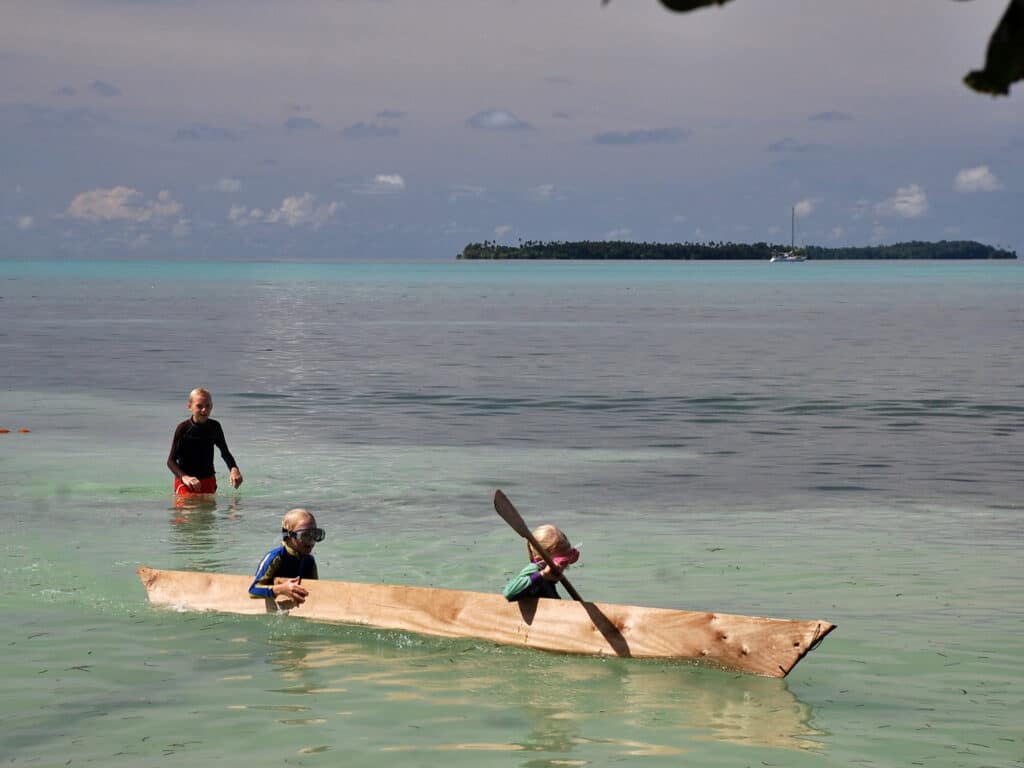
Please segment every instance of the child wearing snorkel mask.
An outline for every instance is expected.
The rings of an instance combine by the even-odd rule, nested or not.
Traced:
[[[309,592],[301,585],[302,579],[318,579],[317,566],[312,553],[315,543],[324,540],[325,531],[317,526],[315,517],[305,509],[297,508],[287,512],[281,522],[282,543],[270,551],[261,561],[249,590],[249,595],[254,598],[268,598],[273,600],[278,596],[285,596],[297,604],[303,603]]]
[[[579,559],[579,551],[572,546],[564,532],[552,525],[542,525],[532,531],[533,536],[548,554],[557,568],[551,568],[531,543],[526,544],[531,563],[507,583],[503,591],[505,598],[510,601],[517,601],[525,598],[542,597],[560,599],[556,585],[563,571]]]

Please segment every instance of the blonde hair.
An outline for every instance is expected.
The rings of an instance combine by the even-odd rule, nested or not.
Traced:
[[[316,522],[315,517],[307,510],[303,508],[295,508],[288,511],[284,516],[281,523],[282,530],[287,531],[295,530],[295,526],[308,520],[315,526]]]
[[[573,548],[565,533],[553,525],[546,524],[535,528],[532,532],[533,536],[549,555],[553,557],[557,555],[567,554]],[[529,541],[527,545],[530,560],[540,559],[541,555]]]
[[[213,398],[209,390],[204,387],[196,387],[189,392],[188,403],[191,404],[196,397],[200,396],[204,396],[212,402]]]

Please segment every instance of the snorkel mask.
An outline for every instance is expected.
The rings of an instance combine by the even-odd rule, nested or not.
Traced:
[[[320,528],[313,528],[296,531],[290,531],[282,527],[283,540],[293,536],[298,541],[306,544],[323,541],[326,535],[324,529]]]
[[[551,559],[559,569],[563,569],[578,561],[580,554],[577,548],[574,547],[567,553],[559,555],[551,555]],[[543,564],[544,562],[543,558],[538,558],[534,561]]]

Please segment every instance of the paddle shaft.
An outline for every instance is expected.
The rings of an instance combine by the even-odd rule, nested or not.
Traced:
[[[584,602],[582,598],[562,572],[544,548],[536,539],[515,507],[505,494],[500,490],[496,490],[494,498],[494,505],[497,512],[519,535],[526,539],[540,555],[546,564],[554,571],[559,573],[559,579],[573,599],[580,602]]]

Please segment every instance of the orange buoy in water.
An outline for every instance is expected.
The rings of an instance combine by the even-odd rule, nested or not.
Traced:
[[[19,431],[19,433],[28,433],[31,431],[27,428],[21,428],[17,431]]]
[[[10,432],[10,430],[5,428],[0,428],[0,434],[6,434]]]

